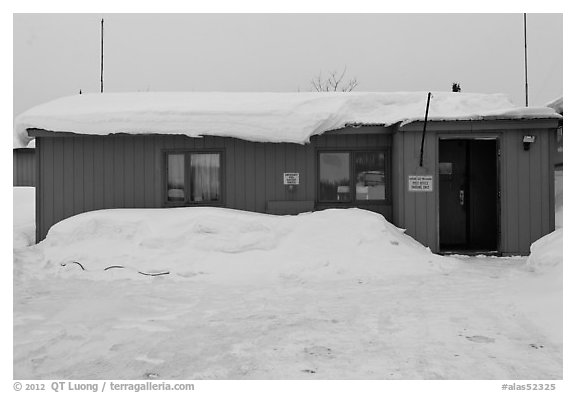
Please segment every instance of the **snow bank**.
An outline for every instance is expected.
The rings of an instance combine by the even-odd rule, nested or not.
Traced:
[[[561,228],[541,238],[532,244],[530,248],[530,255],[527,261],[527,267],[532,271],[541,273],[559,269],[562,270],[563,258],[563,229]]]
[[[13,187],[13,248],[22,248],[34,244],[35,240],[35,187]]]
[[[127,278],[143,278],[141,273],[158,274],[169,272],[170,279],[221,280],[244,280],[253,282],[258,279],[291,278],[298,280],[361,277],[372,277],[376,275],[425,274],[431,270],[447,273],[452,267],[453,260],[437,256],[384,219],[381,215],[360,209],[336,209],[290,216],[275,216],[227,209],[194,207],[169,209],[119,209],[95,211],[74,216],[55,225],[38,247],[44,255],[38,274],[69,274],[96,279]]]
[[[376,93],[173,93],[122,93],[84,94],[61,98],[35,107],[21,114],[15,119],[14,132],[14,147],[25,147],[30,140],[26,130],[32,128],[57,131],[104,135],[112,133],[146,134],[150,133],[171,134],[182,134],[194,137],[206,135],[233,137],[250,141],[307,143],[311,136],[343,127],[347,124],[389,125],[401,122],[406,123],[424,119],[427,92]],[[479,94],[437,92],[430,101],[429,120],[459,120],[541,118],[561,118],[552,108],[531,108],[515,107],[506,96],[497,94]]]
[[[524,272],[519,272],[517,280],[509,285],[508,292],[505,296],[510,303],[510,312],[514,314],[522,313],[526,325],[533,325],[553,343],[559,344],[563,342],[563,251],[563,229],[559,229],[533,243],[530,248],[531,252],[526,263],[526,268]]]

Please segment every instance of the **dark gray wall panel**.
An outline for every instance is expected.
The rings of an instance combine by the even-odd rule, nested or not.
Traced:
[[[42,211],[38,218],[38,238],[42,240],[52,225],[72,215],[96,209],[123,208],[153,208],[164,207],[164,151],[171,149],[216,149],[224,152],[224,206],[236,209],[266,212],[268,203],[272,201],[284,211],[298,212],[316,199],[316,146],[326,146],[332,148],[390,146],[391,135],[329,135],[316,137],[307,145],[289,144],[255,143],[229,138],[213,137],[193,138],[177,135],[144,135],[134,136],[117,134],[106,136],[73,136],[61,135],[40,137],[43,150],[38,164],[42,169],[42,184],[39,191],[39,200]],[[283,183],[283,172],[300,172],[300,184],[291,191]],[[381,212],[391,219],[391,205],[366,207]]]
[[[13,149],[13,186],[34,186],[36,179],[36,168],[35,149]]]

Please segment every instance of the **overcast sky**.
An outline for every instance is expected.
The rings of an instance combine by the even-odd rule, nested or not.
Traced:
[[[63,96],[85,92],[98,92],[100,88],[100,18],[104,18],[105,57],[104,88],[106,92],[139,91],[311,91],[311,80],[321,72],[326,76],[330,71],[347,69],[346,77],[358,79],[357,91],[450,91],[452,82],[459,82],[463,92],[505,93],[518,105],[525,105],[523,14],[14,14],[14,116],[35,105]],[[563,94],[562,67],[562,14],[528,14],[528,65],[530,105],[543,105]]]

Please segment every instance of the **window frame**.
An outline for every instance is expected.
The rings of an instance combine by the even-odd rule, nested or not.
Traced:
[[[329,205],[348,206],[377,205],[392,205],[391,184],[392,169],[391,154],[391,149],[388,145],[376,148],[357,147],[349,148],[321,148],[317,149],[316,160],[316,202],[319,204]],[[355,161],[356,154],[363,153],[381,153],[382,151],[385,155],[385,198],[378,200],[356,200],[356,188],[354,182],[356,166]],[[349,184],[351,197],[349,201],[342,201],[321,199],[320,186],[320,155],[323,153],[349,153]]]
[[[225,153],[223,149],[193,149],[180,148],[176,149],[162,149],[163,165],[163,192],[162,190],[163,206],[168,207],[199,206],[212,206],[221,207],[225,205]],[[219,191],[220,197],[218,201],[211,201],[193,202],[191,196],[191,188],[190,177],[191,173],[190,162],[190,156],[193,154],[218,154],[220,165],[219,169],[220,189]],[[168,156],[172,154],[184,154],[184,183],[185,201],[168,201]]]

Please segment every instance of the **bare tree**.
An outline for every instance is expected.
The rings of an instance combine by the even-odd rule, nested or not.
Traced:
[[[314,89],[318,92],[326,92],[335,91],[350,92],[359,84],[356,78],[351,79],[347,81],[344,81],[344,76],[346,72],[346,66],[340,75],[337,71],[332,71],[329,75],[327,79],[323,79],[321,73],[319,73],[318,77],[310,81]]]

